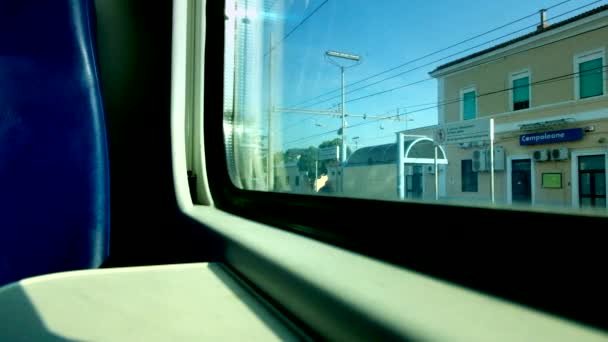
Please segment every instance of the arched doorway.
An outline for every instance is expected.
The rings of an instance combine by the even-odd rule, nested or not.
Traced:
[[[443,147],[430,138],[425,136],[415,136],[398,133],[398,149],[397,162],[398,166],[397,189],[400,199],[410,198],[415,199],[421,198],[425,190],[424,174],[430,174],[434,175],[435,184],[434,189],[436,199],[439,192],[439,171],[440,165],[447,165],[448,161]],[[429,170],[432,172],[425,172]]]

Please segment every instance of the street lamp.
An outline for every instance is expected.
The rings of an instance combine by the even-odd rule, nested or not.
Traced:
[[[345,80],[344,71],[346,67],[334,61],[331,57],[344,59],[357,62],[360,62],[360,56],[352,54],[334,51],[326,51],[325,55],[331,63],[339,67],[341,72],[341,122],[342,120],[341,129],[341,136],[342,134],[340,158],[341,163],[341,187],[343,191],[344,171],[344,166],[346,162],[346,134],[345,130],[346,126],[345,115]],[[358,65],[358,63],[350,66],[351,67]]]
[[[331,59],[328,59],[331,63],[339,67],[341,72],[341,111],[342,127],[341,132],[342,132],[341,155],[341,163],[346,163],[346,149],[345,118],[345,80],[344,71],[346,67],[335,62]],[[340,58],[353,61],[360,62],[360,56],[341,52],[333,51],[326,51],[325,55],[328,57]],[[358,64],[348,66],[351,67]]]

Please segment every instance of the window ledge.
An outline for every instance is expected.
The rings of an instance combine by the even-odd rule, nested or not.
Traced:
[[[228,264],[281,306],[326,338],[340,340],[375,340],[379,338],[393,338],[419,340],[481,341],[489,340],[498,341],[530,340],[539,341],[574,340],[579,341],[605,341],[608,337],[604,332],[456,286],[398,267],[289,232],[247,220],[210,207],[196,206],[186,209],[186,213],[226,240],[224,257]]]

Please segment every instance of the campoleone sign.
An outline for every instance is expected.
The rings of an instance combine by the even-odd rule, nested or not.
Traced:
[[[528,145],[545,144],[579,140],[583,139],[583,128],[573,128],[572,129],[568,129],[552,131],[520,135],[519,141],[521,145]]]

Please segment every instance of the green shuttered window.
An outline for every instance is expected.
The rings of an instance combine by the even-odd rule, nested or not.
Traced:
[[[517,79],[513,80],[513,110],[517,110],[526,109],[530,107],[529,77],[527,76]]]
[[[474,91],[470,91],[463,94],[463,120],[468,120],[477,118],[476,117],[476,92]]]
[[[579,64],[579,82],[580,98],[586,98],[596,96],[603,95],[603,62],[601,57],[593,60],[587,61]]]

